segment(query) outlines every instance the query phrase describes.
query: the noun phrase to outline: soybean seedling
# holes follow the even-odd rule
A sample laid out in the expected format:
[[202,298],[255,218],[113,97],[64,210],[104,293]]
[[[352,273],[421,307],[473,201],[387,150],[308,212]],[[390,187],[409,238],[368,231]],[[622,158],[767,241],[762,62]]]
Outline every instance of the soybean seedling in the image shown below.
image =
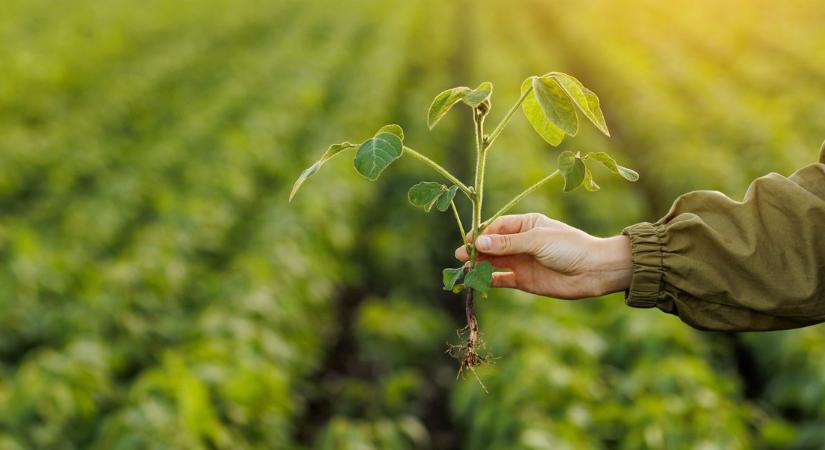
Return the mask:
[[[484,296],[490,288],[494,269],[489,261],[478,261],[474,242],[494,220],[511,210],[524,197],[557,177],[563,178],[563,190],[567,193],[582,185],[588,192],[600,189],[590,170],[592,163],[600,163],[609,171],[630,181],[638,181],[638,173],[621,166],[606,152],[585,153],[566,151],[560,153],[556,170],[525,189],[484,221],[482,214],[487,156],[492,146],[519,108],[537,133],[551,146],[558,146],[566,136],[575,136],[579,129],[579,114],[584,115],[601,133],[610,136],[597,96],[574,77],[560,72],[551,72],[541,76],[531,76],[522,83],[520,97],[488,135],[485,130],[485,120],[490,111],[493,86],[490,82],[481,83],[477,88],[459,87],[446,90],[437,95],[430,106],[427,117],[428,126],[431,130],[453,106],[461,102],[471,109],[474,126],[475,168],[473,184],[467,185],[433,160],[406,145],[402,128],[397,124],[384,125],[371,137],[358,144],[347,142],[331,145],[319,160],[303,171],[294,183],[289,197],[291,201],[304,182],[330,160],[348,150],[355,150],[354,164],[356,171],[370,180],[376,180],[387,167],[402,156],[407,155],[427,165],[448,182],[424,181],[412,186],[407,193],[411,204],[428,212],[434,209],[443,212],[451,210],[471,259],[463,267],[443,269],[443,289],[457,293],[464,292],[467,325],[459,334],[466,337],[463,344],[449,347],[448,352],[460,362],[459,374],[468,369],[475,373],[474,368],[488,359],[481,349],[483,345],[474,308],[474,293]],[[473,208],[469,235],[456,206],[456,194],[460,191]]]

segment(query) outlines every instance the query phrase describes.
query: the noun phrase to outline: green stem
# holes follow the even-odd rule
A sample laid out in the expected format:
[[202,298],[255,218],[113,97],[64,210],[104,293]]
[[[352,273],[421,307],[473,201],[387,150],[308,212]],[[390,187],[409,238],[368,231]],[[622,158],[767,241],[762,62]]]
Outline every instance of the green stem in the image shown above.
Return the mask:
[[515,197],[498,211],[491,217],[481,224],[480,232],[482,232],[494,221],[499,217],[506,213],[525,197],[560,174],[561,173],[557,170],[529,187]]
[[467,235],[456,206],[454,201],[451,201],[451,207],[461,234],[461,240],[463,244],[466,244]]
[[404,146],[403,148],[404,152],[417,159],[429,166],[459,188],[466,196],[472,196],[473,194],[472,190],[459,180],[447,170],[437,163],[426,156],[408,147]]
[[501,133],[523,102],[532,91],[532,84],[520,97],[514,105],[513,105],[500,122],[490,134],[484,143],[484,148],[489,148],[495,140]]
[[[474,183],[475,197],[473,203],[473,216],[472,239],[474,243],[481,231],[481,214],[483,202],[485,169],[486,165],[486,150],[483,143],[483,126],[485,115],[477,108],[473,110],[473,115],[476,143],[476,156],[475,185]],[[475,248],[473,244],[473,250],[471,253],[471,268],[475,263]]]

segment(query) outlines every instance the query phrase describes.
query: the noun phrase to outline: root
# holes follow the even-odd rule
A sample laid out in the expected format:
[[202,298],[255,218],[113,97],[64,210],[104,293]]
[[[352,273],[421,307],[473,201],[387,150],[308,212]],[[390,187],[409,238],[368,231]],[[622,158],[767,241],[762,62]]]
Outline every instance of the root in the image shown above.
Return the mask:
[[477,319],[474,312],[473,300],[474,294],[473,289],[466,289],[465,310],[467,322],[467,327],[457,331],[458,336],[465,341],[461,344],[448,344],[447,353],[451,356],[459,361],[460,365],[457,377],[461,377],[464,372],[470,370],[486,394],[488,393],[487,389],[476,372],[475,367],[488,362],[490,358],[486,353],[485,345],[480,333]]

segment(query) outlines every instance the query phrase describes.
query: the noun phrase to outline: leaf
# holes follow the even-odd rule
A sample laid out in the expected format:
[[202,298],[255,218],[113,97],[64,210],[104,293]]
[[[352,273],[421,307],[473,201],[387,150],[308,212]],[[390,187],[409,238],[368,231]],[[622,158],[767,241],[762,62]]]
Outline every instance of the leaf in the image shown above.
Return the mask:
[[570,136],[575,136],[578,131],[578,119],[573,103],[568,95],[555,78],[548,76],[536,77],[532,79],[533,93],[547,119]]
[[374,137],[362,143],[357,152],[354,161],[354,165],[357,171],[368,179],[372,181],[376,180],[387,167],[401,156],[403,151],[403,147],[402,142],[398,135],[385,131],[377,133]]
[[457,284],[461,279],[464,276],[465,270],[464,266],[457,268],[445,268],[442,273],[443,277],[443,289],[447,291],[453,291]]
[[436,202],[436,209],[442,212],[446,211],[448,209],[456,194],[459,187],[454,185],[441,195]]
[[429,109],[427,122],[429,130],[434,128],[434,127],[449,110],[457,103],[462,100],[463,96],[471,90],[467,87],[458,87],[443,91],[435,97]]
[[467,288],[471,288],[483,293],[490,289],[492,280],[493,266],[489,261],[483,261],[476,264],[476,266],[470,269],[464,277],[464,284]]
[[[522,103],[522,111],[528,121],[536,132],[549,144],[553,146],[558,146],[564,138],[564,131],[552,123],[546,116],[534,95],[528,95]],[[522,96],[527,90],[532,88],[533,77],[527,79],[522,83],[521,90]]]
[[586,168],[579,155],[569,151],[564,151],[559,155],[558,164],[558,169],[565,181],[564,190],[566,192],[572,191],[584,182]]
[[458,188],[456,185],[449,188],[442,184],[437,182],[421,182],[409,188],[408,195],[408,200],[414,206],[423,208],[428,213],[434,205],[440,211],[446,211],[449,207],[454,198]]
[[595,192],[600,190],[600,186],[593,180],[592,174],[589,168],[585,166],[585,174],[584,178],[583,185],[586,190],[590,192]]
[[559,85],[577,107],[598,129],[606,135],[610,136],[600,105],[599,99],[593,92],[588,89],[577,79],[567,74],[558,72],[554,72],[548,75],[557,81]]
[[414,206],[423,208],[428,213],[439,198],[446,190],[446,186],[437,182],[421,182],[409,188],[408,195],[408,201]]
[[458,87],[446,90],[438,94],[434,99],[429,109],[427,122],[429,129],[433,129],[434,127],[449,110],[458,102],[463,102],[473,108],[480,106],[483,102],[488,102],[493,90],[493,85],[489,82],[482,82],[475,90],[468,87]]
[[477,107],[489,99],[493,91],[493,85],[489,82],[483,82],[475,89],[464,94],[462,100],[464,103],[473,108]]
[[585,159],[592,159],[597,161],[604,165],[608,170],[615,174],[617,174],[629,181],[634,182],[638,181],[639,177],[638,173],[631,169],[618,165],[614,159],[606,152],[593,152],[586,155]]
[[337,144],[331,145],[325,152],[319,160],[303,171],[293,185],[289,198],[290,203],[303,184],[308,178],[316,173],[325,163],[345,150],[355,148],[358,146],[349,142],[345,142]]
[[396,124],[389,124],[380,128],[376,133],[376,135],[385,132],[395,134],[403,143],[404,139],[404,133],[402,127]]

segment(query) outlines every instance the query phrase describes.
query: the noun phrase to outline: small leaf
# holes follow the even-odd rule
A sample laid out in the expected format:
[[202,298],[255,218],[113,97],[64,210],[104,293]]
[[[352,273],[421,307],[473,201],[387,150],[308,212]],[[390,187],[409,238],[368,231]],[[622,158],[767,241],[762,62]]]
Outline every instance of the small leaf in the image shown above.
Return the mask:
[[456,284],[451,290],[454,294],[458,294],[462,292],[465,288],[465,285],[463,284]]
[[585,167],[584,163],[578,155],[570,151],[566,151],[559,154],[558,165],[558,169],[565,181],[564,189],[565,193],[571,191],[581,185],[585,177]]
[[547,119],[570,136],[576,136],[579,127],[578,120],[574,105],[570,98],[555,78],[547,76],[542,77],[536,77],[532,79],[533,93]]
[[483,82],[475,89],[464,94],[462,100],[464,103],[473,108],[477,107],[489,99],[493,91],[493,85],[489,82]]
[[431,130],[451,108],[457,103],[461,101],[474,109],[483,103],[488,102],[493,90],[493,85],[489,82],[483,82],[474,90],[467,87],[458,87],[446,90],[437,95],[433,101],[428,112],[428,126]]
[[628,181],[635,182],[639,180],[639,174],[635,171],[631,169],[621,166],[617,166],[619,174]]
[[600,103],[598,97],[591,91],[583,86],[581,82],[570,75],[558,72],[555,72],[548,75],[557,81],[559,85],[578,108],[596,127],[606,135],[610,136],[603,114],[600,108]]
[[443,184],[436,182],[421,182],[409,188],[408,195],[408,200],[414,206],[423,208],[428,212],[447,189]]
[[446,211],[448,209],[456,194],[459,187],[454,185],[441,194],[438,198],[436,202],[436,209],[442,212]]
[[409,188],[408,195],[408,200],[414,206],[423,208],[428,213],[434,205],[440,211],[446,211],[449,207],[454,198],[458,188],[456,185],[449,188],[442,184],[437,182],[421,182]]
[[458,268],[447,268],[443,269],[443,289],[447,291],[454,291],[454,290],[458,283],[464,275],[465,269],[463,266]]
[[471,91],[469,87],[458,87],[443,91],[435,97],[428,111],[428,128],[433,129],[434,127],[449,110],[457,103],[462,100],[465,94]]
[[481,261],[468,271],[464,278],[464,284],[467,288],[471,288],[483,293],[490,289],[492,280],[493,266],[489,261]]
[[[564,131],[552,123],[546,116],[540,105],[536,99],[535,95],[528,95],[522,103],[522,111],[528,121],[536,132],[549,144],[553,146],[558,146],[564,138]],[[527,79],[522,83],[521,90],[522,96],[527,90],[532,88],[533,77]]]
[[385,132],[395,134],[403,143],[404,139],[404,133],[402,127],[396,124],[389,124],[380,128],[376,133],[376,135]]
[[372,181],[376,180],[387,167],[401,156],[403,151],[403,147],[401,139],[395,134],[385,131],[377,134],[372,138],[362,143],[357,152],[354,161],[354,165],[357,171],[364,176]]
[[594,152],[589,154],[584,158],[588,159],[592,159],[597,161],[604,165],[608,170],[615,174],[617,174],[629,181],[634,182],[638,181],[639,177],[638,173],[631,169],[618,165],[614,159],[610,155],[605,152]]
[[331,145],[325,152],[319,160],[314,163],[308,168],[303,171],[293,185],[289,198],[290,202],[303,184],[308,178],[316,173],[325,163],[345,150],[355,148],[358,146],[349,142],[345,142],[337,144]]
[[600,186],[593,180],[592,174],[589,168],[585,166],[585,174],[584,178],[583,185],[586,190],[590,192],[595,192],[600,190]]

